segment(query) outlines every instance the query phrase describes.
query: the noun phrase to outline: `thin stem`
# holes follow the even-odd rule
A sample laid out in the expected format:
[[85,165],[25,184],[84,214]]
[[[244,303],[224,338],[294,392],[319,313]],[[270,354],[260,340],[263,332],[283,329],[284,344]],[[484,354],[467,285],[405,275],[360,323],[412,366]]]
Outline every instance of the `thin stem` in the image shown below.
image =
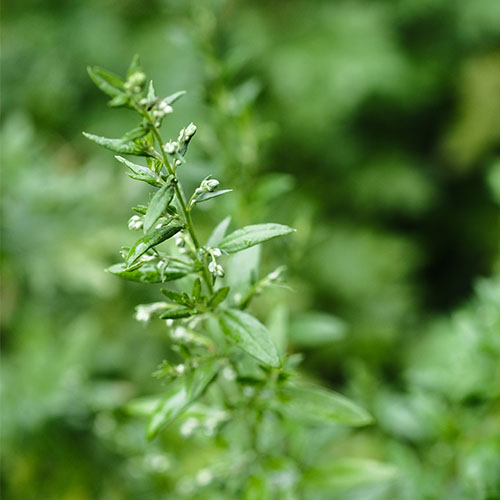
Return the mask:
[[[190,212],[187,208],[183,194],[177,181],[174,185],[175,194],[178,200],[183,215],[186,222],[188,232],[197,251],[200,247],[199,241],[195,232]],[[146,112],[139,110],[141,114],[151,125],[153,134],[159,146],[162,160],[169,173],[175,177],[175,172],[171,165],[163,148],[163,144],[159,130]],[[212,279],[204,263],[203,264],[202,275],[210,293],[213,294],[214,290],[213,291]]]

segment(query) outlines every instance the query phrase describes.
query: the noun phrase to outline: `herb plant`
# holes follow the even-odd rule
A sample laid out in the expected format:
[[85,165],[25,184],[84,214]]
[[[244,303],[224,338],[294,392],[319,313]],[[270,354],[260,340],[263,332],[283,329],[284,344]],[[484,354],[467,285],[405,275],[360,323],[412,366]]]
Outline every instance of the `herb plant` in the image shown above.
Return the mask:
[[[336,426],[362,426],[372,422],[369,414],[355,403],[341,395],[307,381],[298,372],[300,355],[286,353],[286,331],[279,337],[250,312],[253,299],[268,288],[282,283],[283,266],[262,277],[256,276],[254,268],[244,289],[235,290],[225,275],[226,263],[236,255],[244,262],[249,248],[294,232],[289,226],[273,223],[251,225],[230,231],[230,217],[220,220],[206,241],[202,240],[194,223],[194,214],[199,204],[229,193],[231,189],[219,189],[219,181],[208,175],[190,195],[186,195],[177,173],[186,167],[186,154],[197,129],[192,122],[179,132],[177,140],[164,140],[161,130],[164,121],[173,111],[173,105],[185,92],[177,92],[167,97],[160,97],[140,66],[139,59],[135,57],[124,79],[97,67],[87,70],[97,87],[110,97],[110,107],[126,107],[139,114],[138,126],[116,139],[84,133],[87,138],[117,154],[116,160],[127,167],[129,178],[151,185],[156,190],[143,205],[136,206],[128,224],[129,229],[142,233],[131,247],[122,249],[123,261],[110,267],[109,272],[123,279],[146,284],[161,284],[162,301],[136,306],[136,318],[141,321],[157,318],[164,320],[170,340],[171,356],[156,369],[154,376],[163,381],[165,388],[162,394],[133,400],[127,407],[133,414],[148,416],[147,436],[150,440],[174,426],[187,442],[198,431],[203,431],[210,444],[221,451],[220,460],[192,473],[195,481],[177,487],[177,495],[196,499],[204,491],[202,498],[322,498],[318,492],[338,485],[370,481],[387,476],[387,469],[375,462],[349,459],[318,464],[307,442],[320,429]],[[124,156],[144,157],[145,163],[135,163]]]

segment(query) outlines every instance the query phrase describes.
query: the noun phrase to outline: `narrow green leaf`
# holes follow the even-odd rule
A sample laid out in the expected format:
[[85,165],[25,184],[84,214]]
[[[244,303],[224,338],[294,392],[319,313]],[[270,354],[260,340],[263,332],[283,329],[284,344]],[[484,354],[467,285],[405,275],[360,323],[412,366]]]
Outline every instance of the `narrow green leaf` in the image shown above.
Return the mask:
[[230,287],[225,287],[218,289],[215,293],[210,299],[208,303],[208,307],[214,308],[218,306],[220,304],[226,299],[230,289]]
[[174,186],[168,184],[161,187],[154,195],[148,207],[144,220],[144,232],[146,233],[153,227],[156,222],[164,213],[167,207],[170,203],[174,195]]
[[343,458],[328,462],[306,470],[303,477],[304,484],[309,488],[328,490],[328,492],[357,488],[389,481],[395,478],[396,474],[395,468],[389,465],[372,460],[355,458]]
[[222,310],[219,320],[224,333],[230,338],[242,349],[262,363],[269,366],[276,367],[280,367],[280,360],[276,349],[266,328],[253,316],[245,312],[234,309]]
[[224,237],[231,221],[231,216],[228,216],[222,220],[214,229],[209,238],[207,242],[207,247],[212,248],[216,247],[219,243]]
[[194,202],[198,204],[199,203],[218,197],[227,193],[232,192],[232,189],[228,189],[224,190],[219,190],[210,192],[208,191],[202,192],[196,195],[194,199]]
[[116,155],[115,158],[130,169],[132,173],[128,173],[129,177],[138,180],[145,182],[156,187],[161,187],[162,185],[158,180],[155,174],[151,170],[146,167],[134,163],[120,156]]
[[196,311],[189,307],[174,307],[176,308],[169,309],[160,315],[160,319],[180,319],[189,317],[197,313]]
[[190,302],[189,298],[186,293],[181,293],[177,292],[167,289],[161,289],[161,291],[167,298],[176,303],[185,306],[190,304]]
[[186,94],[186,91],[179,91],[169,96],[162,100],[168,105],[170,105],[177,101],[180,98]]
[[120,77],[98,67],[88,67],[87,70],[90,77],[97,87],[103,92],[109,96],[113,98],[124,95],[123,88],[123,82]]
[[107,269],[107,272],[120,277],[126,280],[143,283],[161,283],[176,280],[187,275],[186,270],[170,265],[160,270],[156,264],[146,263],[138,269],[128,271],[126,266],[123,262],[112,266]]
[[195,302],[195,303],[199,301],[201,297],[201,280],[200,278],[196,278],[193,284],[192,292],[192,296]]
[[112,151],[123,154],[129,154],[141,156],[149,156],[149,152],[148,152],[140,145],[132,141],[124,141],[121,139],[113,139],[95,135],[90,133],[82,132],[85,137],[99,145],[104,147]]
[[144,126],[140,125],[140,126],[134,128],[129,131],[122,136],[121,139],[123,141],[133,141],[140,138],[144,137],[148,132],[148,131]]
[[121,94],[114,97],[108,102],[108,106],[113,107],[118,107],[125,106],[129,104],[129,97],[125,94]]
[[185,376],[177,379],[169,385],[167,392],[153,413],[150,420],[147,433],[148,439],[153,439],[159,432],[170,424],[174,419],[188,408],[195,400],[199,398],[215,378],[219,369],[219,365],[216,361],[210,360],[189,373]]
[[267,224],[262,224],[247,226],[241,229],[235,231],[224,238],[218,245],[220,249],[228,253],[234,253],[274,238],[294,232],[295,230],[287,226],[273,223],[269,223]]
[[127,257],[127,266],[130,267],[146,252],[151,248],[168,239],[175,235],[178,232],[183,229],[183,226],[176,224],[171,224],[169,225],[160,227],[152,232],[147,234],[138,240],[131,248]]
[[366,410],[347,398],[337,393],[321,387],[310,385],[304,386],[290,386],[282,387],[280,392],[282,403],[279,408],[290,418],[313,423],[326,423],[340,425],[359,426],[366,425],[372,422],[372,419]]

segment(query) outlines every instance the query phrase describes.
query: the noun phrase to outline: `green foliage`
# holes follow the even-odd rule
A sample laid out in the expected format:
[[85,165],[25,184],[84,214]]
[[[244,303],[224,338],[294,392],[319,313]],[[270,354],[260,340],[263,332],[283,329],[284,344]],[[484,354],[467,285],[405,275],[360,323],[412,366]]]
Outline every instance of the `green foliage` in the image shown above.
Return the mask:
[[[280,236],[288,235],[295,230],[287,226],[273,223],[246,226],[225,236],[230,220],[225,218],[213,231],[209,241],[217,247],[202,246],[190,212],[199,203],[223,194],[229,190],[216,191],[219,181],[206,176],[187,203],[177,173],[179,167],[186,168],[184,157],[196,127],[192,124],[180,131],[178,141],[164,143],[160,131],[163,117],[173,111],[170,105],[175,99],[156,97],[152,82],[146,97],[135,79],[143,83],[146,75],[137,78],[136,70],[130,72],[124,84],[102,71],[89,73],[99,88],[109,95],[125,95],[126,101],[143,119],[143,129],[147,131],[141,144],[133,143],[129,150],[113,141],[86,134],[87,138],[117,152],[151,156],[155,161],[144,166],[132,164],[123,158],[116,157],[135,173],[135,179],[149,183],[153,177],[160,186],[151,198],[145,210],[141,209],[128,223],[131,230],[143,229],[145,233],[126,253],[125,262],[111,267],[110,272],[125,279],[146,283],[173,279],[171,265],[182,264],[185,271],[180,277],[179,289],[161,289],[168,302],[158,302],[137,306],[137,320],[148,321],[155,315],[166,321],[173,342],[172,351],[182,358],[182,363],[173,366],[165,359],[155,374],[167,380],[167,388],[160,400],[150,405],[129,403],[131,407],[149,416],[147,439],[152,439],[186,413],[198,399],[203,398],[208,412],[227,411],[226,426],[213,429],[213,437],[224,444],[233,461],[244,462],[251,451],[255,454],[252,465],[247,472],[231,478],[239,490],[252,497],[259,477],[254,472],[266,473],[269,458],[277,459],[280,455],[264,453],[259,447],[257,437],[262,433],[263,413],[282,419],[324,425],[362,426],[373,422],[367,412],[348,399],[324,388],[290,385],[289,381],[298,377],[292,359],[284,354],[282,360],[268,329],[252,314],[241,309],[248,307],[252,297],[278,279],[279,271],[247,285],[241,300],[237,300],[230,283],[226,287],[223,280],[225,272],[218,259],[228,255],[241,253],[243,267],[254,266],[253,257],[244,251]],[[239,426],[242,433],[254,437],[249,443],[234,440],[230,430],[233,425]],[[178,244],[166,253],[157,248],[176,235]],[[232,373],[219,383],[217,375],[223,369]],[[251,405],[243,397],[248,390],[252,390]],[[283,440],[294,439],[281,432]],[[233,343],[242,350],[232,350]],[[299,471],[301,466],[298,461],[294,466]],[[151,269],[152,261],[158,274]]]

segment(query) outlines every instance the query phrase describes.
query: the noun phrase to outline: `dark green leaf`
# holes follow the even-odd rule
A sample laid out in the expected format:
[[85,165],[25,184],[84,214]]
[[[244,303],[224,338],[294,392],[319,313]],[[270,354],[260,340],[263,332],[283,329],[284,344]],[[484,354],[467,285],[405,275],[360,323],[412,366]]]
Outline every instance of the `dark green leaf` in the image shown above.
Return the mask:
[[207,247],[212,248],[216,247],[219,243],[224,237],[230,224],[231,218],[232,217],[228,216],[222,220],[214,229],[207,242]]
[[138,269],[128,271],[126,265],[122,263],[116,264],[107,269],[108,272],[119,277],[126,280],[143,283],[159,283],[176,280],[187,275],[186,270],[170,265],[165,268],[160,270],[156,264],[150,263],[146,263]]
[[327,423],[341,425],[357,426],[366,425],[372,422],[372,419],[368,412],[349,399],[337,393],[318,386],[309,385],[307,386],[286,386],[281,389],[281,397],[282,403],[279,409],[290,418],[313,423]]
[[189,317],[197,313],[196,311],[188,307],[174,307],[176,308],[169,309],[160,315],[160,319],[180,319]]
[[156,222],[164,213],[167,207],[170,203],[174,195],[174,185],[164,185],[154,195],[148,207],[144,220],[144,232],[146,233],[153,227]]
[[219,320],[224,333],[230,338],[242,349],[254,357],[263,364],[274,367],[280,366],[280,360],[276,349],[266,328],[253,316],[245,312],[234,309],[222,310]]
[[154,438],[158,433],[172,422],[175,418],[189,407],[195,400],[199,398],[215,378],[219,368],[219,364],[215,361],[208,361],[189,373],[185,376],[176,380],[170,384],[165,395],[153,413],[150,420],[147,433],[148,440]]
[[248,226],[235,231],[224,238],[218,245],[220,249],[229,253],[234,253],[274,238],[294,232],[295,230],[287,226],[273,223]]
[[161,292],[169,299],[174,302],[184,306],[189,305],[190,305],[190,301],[189,298],[186,293],[181,293],[166,289],[162,289]]
[[99,89],[103,92],[109,96],[113,98],[124,95],[123,90],[123,85],[124,83],[120,77],[98,67],[88,67],[87,70],[90,77]]
[[145,235],[136,242],[131,248],[127,257],[127,266],[130,267],[147,251],[160,243],[170,238],[183,229],[183,226],[176,224],[171,224],[169,225],[160,227],[152,232]]
[[216,307],[224,301],[229,293],[230,287],[224,287],[219,289],[215,292],[215,293],[210,299],[208,303],[208,307],[214,308]]
[[132,141],[124,141],[121,139],[113,139],[95,135],[89,133],[83,132],[83,135],[90,140],[112,151],[123,154],[129,154],[141,156],[148,156],[150,153],[144,149],[144,147]]

